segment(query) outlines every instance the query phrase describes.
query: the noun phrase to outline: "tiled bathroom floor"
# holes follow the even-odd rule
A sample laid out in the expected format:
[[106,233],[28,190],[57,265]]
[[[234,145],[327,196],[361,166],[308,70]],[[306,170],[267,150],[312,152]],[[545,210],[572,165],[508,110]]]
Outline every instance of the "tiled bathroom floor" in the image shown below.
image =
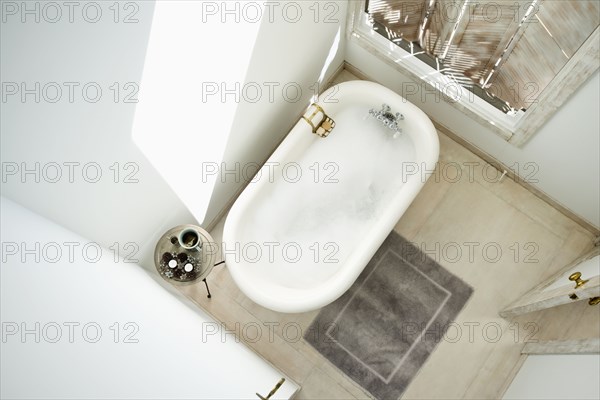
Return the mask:
[[[499,398],[522,361],[521,350],[528,335],[538,329],[537,335],[552,336],[546,332],[551,327],[543,323],[541,313],[536,313],[511,321],[500,318],[497,312],[593,246],[593,235],[509,178],[496,182],[494,170],[481,159],[438,131],[441,145],[438,174],[431,177],[421,192],[394,228],[397,232],[420,247],[444,267],[471,285],[475,290],[470,300],[457,318],[455,327],[438,346],[403,395],[404,399]],[[230,330],[235,331],[240,339],[302,386],[297,399],[340,399],[371,398],[364,391],[327,361],[297,334],[297,328],[306,329],[319,311],[302,314],[280,314],[252,303],[235,285],[226,267],[220,266],[214,269],[208,279],[212,287],[213,299],[207,299],[203,282],[178,288]],[[587,323],[598,324],[598,314],[584,302],[570,304],[570,313],[586,314]],[[357,78],[345,70],[339,74],[334,83]],[[220,241],[224,220],[211,233],[216,241]],[[273,326],[274,335],[269,335],[269,326]],[[261,336],[257,337],[257,327],[261,327]]]

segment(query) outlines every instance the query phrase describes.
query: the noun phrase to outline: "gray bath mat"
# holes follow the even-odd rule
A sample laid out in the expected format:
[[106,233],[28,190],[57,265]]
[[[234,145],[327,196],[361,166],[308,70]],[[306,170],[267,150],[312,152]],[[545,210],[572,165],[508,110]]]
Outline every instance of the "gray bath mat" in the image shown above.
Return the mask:
[[324,356],[348,376],[379,399],[398,399],[444,335],[446,329],[463,307],[474,289],[450,273],[394,231],[387,238],[350,289],[336,301],[322,309],[305,335],[305,339]]

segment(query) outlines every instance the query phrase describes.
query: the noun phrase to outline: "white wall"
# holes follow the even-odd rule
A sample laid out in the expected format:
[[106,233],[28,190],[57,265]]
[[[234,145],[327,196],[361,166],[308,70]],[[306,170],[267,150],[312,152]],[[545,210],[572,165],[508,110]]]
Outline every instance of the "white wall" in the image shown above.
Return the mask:
[[[223,160],[223,165],[229,170],[235,170],[237,162],[241,168],[248,167],[248,172],[256,169],[249,168],[255,163],[262,163],[270,155],[277,145],[285,136],[311,102],[311,98],[331,77],[344,61],[345,41],[345,29],[347,1],[323,2],[303,2],[294,2],[301,6],[301,18],[296,22],[290,22],[278,16],[272,23],[267,20],[262,22],[254,50],[243,85],[257,85],[264,88],[266,82],[276,85],[273,98],[269,98],[266,89],[256,103],[246,101],[242,98],[237,110]],[[204,221],[209,224],[245,184],[246,173],[237,173],[225,175],[220,174]],[[292,87],[300,87],[302,95],[296,96]],[[340,41],[337,48],[333,47],[338,30]],[[329,52],[335,50],[334,58],[327,64]],[[286,85],[290,88],[287,96],[281,91]],[[315,9],[315,3],[319,5],[318,13]],[[319,81],[322,72],[326,73]]]
[[216,179],[215,175],[207,175],[202,172],[207,164],[218,164],[222,158],[238,104],[234,101],[221,101],[222,93],[228,93],[220,88],[225,85],[230,91],[228,99],[233,100],[243,92],[239,85],[244,79],[260,27],[262,11],[257,5],[244,8],[241,2],[161,1],[156,3],[149,38],[140,90],[140,101],[136,108],[132,130],[133,140],[198,221],[203,220],[209,203]]
[[[89,239],[109,248],[116,242],[122,247],[130,241],[140,248],[135,255],[147,268],[153,269],[151,258],[156,238],[173,225],[195,221],[191,215],[130,139],[135,103],[124,103],[127,81],[139,86],[150,27],[154,2],[133,2],[140,8],[134,15],[138,23],[123,23],[122,18],[135,10],[121,8],[118,23],[114,23],[114,14],[109,8],[113,2],[102,2],[102,16],[97,23],[87,22],[82,16],[82,5],[75,10],[73,23],[69,22],[68,9],[64,8],[62,18],[56,23],[47,22],[41,15],[39,24],[34,21],[35,15],[28,15],[25,23],[21,22],[21,14],[6,15],[1,27],[2,82],[23,82],[31,89],[37,81],[42,86],[54,81],[64,88],[62,97],[55,103],[45,100],[54,98],[54,92],[42,93],[38,104],[33,95],[27,95],[24,102],[18,94],[2,99],[1,122],[1,155],[3,172],[7,172],[12,163],[26,163],[27,168],[34,168],[36,163],[40,163],[39,183],[34,175],[26,175],[23,183],[21,174],[2,176],[2,194],[36,212]],[[95,82],[102,88],[102,96],[97,103],[88,102],[82,95],[82,86],[89,82]],[[82,176],[82,166],[94,162],[99,165],[102,176],[97,183],[86,182],[95,179],[95,170],[91,168],[86,176]],[[43,167],[57,162],[61,167],[63,177],[56,183],[52,183],[55,169],[47,168],[44,180]],[[72,103],[63,82],[77,82]],[[69,181],[69,169],[63,163],[80,162],[74,171],[73,182]],[[110,86],[117,81],[121,88],[116,104]],[[138,183],[125,183],[127,174],[134,171],[135,165],[139,169],[132,178]],[[120,175],[115,183],[114,170],[109,169],[115,162],[119,162]],[[29,10],[43,2],[28,2]],[[94,17],[93,10],[88,8],[88,19]],[[125,163],[134,163],[130,169],[124,169]],[[90,98],[95,94],[90,90]]]
[[[539,182],[533,184],[560,203],[596,226],[600,226],[600,189],[598,183],[600,179],[600,118],[598,112],[600,105],[600,80],[598,70],[558,111],[538,132],[530,141],[520,149],[503,140],[489,129],[476,122],[444,101],[436,102],[433,95],[423,95],[419,90],[416,94],[406,96],[408,100],[421,108],[436,120],[450,129],[455,133],[507,165],[512,167],[517,162],[524,175],[533,171],[522,168],[529,162],[537,163],[538,169],[535,177]],[[372,78],[403,95],[402,84],[413,81],[376,57],[352,40],[346,44],[346,60]]]

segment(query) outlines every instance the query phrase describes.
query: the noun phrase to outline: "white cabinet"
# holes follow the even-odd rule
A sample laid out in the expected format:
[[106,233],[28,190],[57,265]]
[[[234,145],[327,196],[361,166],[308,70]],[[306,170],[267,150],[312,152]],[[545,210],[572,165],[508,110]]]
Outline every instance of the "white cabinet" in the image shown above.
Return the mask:
[[[265,397],[283,376],[287,379],[272,399],[290,399],[298,386],[228,333],[224,332],[219,324],[195,306],[164,287],[138,265],[115,260],[113,251],[102,248],[32,213],[12,202],[2,198],[2,265],[0,270],[2,335],[1,348],[1,398],[133,398],[257,399],[256,391]],[[220,301],[215,295],[211,301]]]

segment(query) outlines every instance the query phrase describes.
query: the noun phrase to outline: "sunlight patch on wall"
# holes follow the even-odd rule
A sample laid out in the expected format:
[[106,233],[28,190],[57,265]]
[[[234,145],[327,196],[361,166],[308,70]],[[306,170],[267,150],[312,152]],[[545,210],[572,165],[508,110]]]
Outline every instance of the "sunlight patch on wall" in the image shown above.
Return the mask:
[[237,87],[244,85],[244,81],[260,25],[260,18],[255,19],[243,18],[237,21],[230,17],[223,23],[223,10],[214,9],[221,6],[214,2],[158,1],[155,7],[152,25],[132,132],[133,140],[199,222],[203,221],[218,174],[214,169],[220,164],[239,102],[236,98]]

